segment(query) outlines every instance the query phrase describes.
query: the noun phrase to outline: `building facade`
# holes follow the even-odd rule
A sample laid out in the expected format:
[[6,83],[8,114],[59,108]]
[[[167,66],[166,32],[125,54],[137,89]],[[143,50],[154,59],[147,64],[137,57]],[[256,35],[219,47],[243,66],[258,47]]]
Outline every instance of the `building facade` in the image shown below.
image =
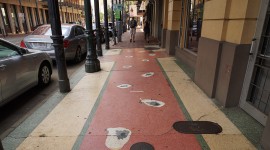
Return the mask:
[[209,97],[218,101],[221,106],[228,107],[240,107],[259,122],[265,127],[261,141],[261,145],[266,149],[270,149],[270,145],[267,141],[270,137],[270,121],[269,117],[270,109],[270,75],[269,73],[270,65],[270,5],[269,0],[149,0],[146,12],[151,15],[152,29],[152,35],[160,40],[162,48],[166,48],[167,53],[175,57],[190,68],[193,73],[193,80]]
[[[33,30],[37,25],[50,23],[49,22],[48,6],[47,1],[43,0],[44,1],[36,0],[0,0],[0,9],[1,7],[0,16],[0,35],[4,36],[8,35],[25,33],[33,31]],[[59,0],[59,8],[61,20],[62,23],[74,22],[83,21],[83,0]]]

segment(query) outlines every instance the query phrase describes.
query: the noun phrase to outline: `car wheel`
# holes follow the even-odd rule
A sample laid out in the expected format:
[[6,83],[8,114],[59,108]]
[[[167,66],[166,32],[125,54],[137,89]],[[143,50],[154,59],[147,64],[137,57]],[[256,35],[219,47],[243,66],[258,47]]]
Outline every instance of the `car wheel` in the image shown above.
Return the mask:
[[78,47],[76,51],[76,54],[74,60],[77,64],[78,63],[82,61],[82,52],[80,47]]
[[41,86],[45,86],[49,84],[51,80],[51,72],[50,65],[47,63],[42,63],[39,69],[38,79],[40,87]]

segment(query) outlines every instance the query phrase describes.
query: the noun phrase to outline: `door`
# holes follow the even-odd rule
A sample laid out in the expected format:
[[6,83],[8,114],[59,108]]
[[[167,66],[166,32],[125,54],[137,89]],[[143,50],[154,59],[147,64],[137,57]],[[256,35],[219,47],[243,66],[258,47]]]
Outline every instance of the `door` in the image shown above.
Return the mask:
[[261,7],[259,17],[257,23],[257,27],[254,39],[252,43],[250,56],[249,60],[246,74],[241,95],[240,106],[243,109],[263,125],[265,125],[270,111],[270,5],[269,0],[261,0]]

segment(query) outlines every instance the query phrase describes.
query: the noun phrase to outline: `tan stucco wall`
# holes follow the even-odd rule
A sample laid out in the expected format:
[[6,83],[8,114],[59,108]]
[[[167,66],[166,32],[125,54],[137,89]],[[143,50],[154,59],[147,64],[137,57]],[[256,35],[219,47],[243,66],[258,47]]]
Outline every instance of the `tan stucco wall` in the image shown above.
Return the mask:
[[[26,7],[29,8],[32,13],[33,26],[37,25],[38,23],[36,19],[36,15],[37,15],[35,10],[36,6],[36,0],[22,0],[21,3],[23,7],[25,14],[26,22],[28,31],[31,31],[29,20],[29,13],[30,13]],[[10,14],[11,14],[10,9],[11,5],[15,5],[17,10],[17,13],[22,13],[20,9],[21,9],[20,7],[19,0],[0,0],[0,3],[6,4],[7,8],[8,16],[10,24],[10,28],[11,28],[13,34],[15,34],[15,24]],[[69,15],[72,16],[74,21],[77,21],[78,19],[77,15],[78,16],[80,16],[82,11],[74,8],[70,7],[63,6],[62,8],[63,12],[67,12],[71,14]],[[42,15],[45,21],[44,22],[45,23],[49,22],[48,21],[45,14],[44,10],[48,10],[47,6],[46,8],[47,2],[40,2],[39,0],[38,4],[38,8],[39,10],[38,14],[41,21],[42,18],[41,15]],[[21,29],[21,33],[24,33],[23,28],[22,22],[22,18],[20,18],[18,17],[20,29]],[[3,24],[0,23],[0,27],[3,28]],[[71,15],[72,11],[74,15]],[[0,16],[0,20],[2,20],[1,18]],[[43,21],[40,22],[44,23],[43,22]]]
[[204,37],[219,41],[224,41],[237,44],[250,44],[252,39],[255,32],[257,19],[259,11],[260,0],[211,0],[205,2],[203,23],[202,30],[202,37]]
[[181,0],[169,0],[168,11],[168,18],[167,23],[168,21],[168,25],[167,29],[170,30],[179,30],[180,22],[180,11],[181,7],[179,7],[181,4]]
[[169,0],[164,0],[163,9],[163,19],[164,17],[163,22],[163,29],[167,29],[168,25],[168,6]]

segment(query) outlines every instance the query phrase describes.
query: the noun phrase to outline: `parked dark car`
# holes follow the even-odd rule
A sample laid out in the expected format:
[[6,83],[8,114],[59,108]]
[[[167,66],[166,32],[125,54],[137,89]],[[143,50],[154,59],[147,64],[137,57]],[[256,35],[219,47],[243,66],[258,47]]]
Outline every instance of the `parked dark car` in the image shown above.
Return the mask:
[[[84,33],[85,29],[82,26],[74,24],[62,24],[61,26],[62,32],[63,37],[64,35],[64,41],[63,41],[66,60],[74,60],[75,62],[79,62],[83,60],[83,55],[87,53],[86,46],[86,37]],[[52,45],[53,42],[50,36],[52,35],[51,30],[51,26],[49,25],[42,25],[32,32],[32,34],[25,37],[21,42],[20,46],[28,49],[33,52],[38,51],[42,51],[48,53],[51,58],[55,60],[55,53],[54,48]]]
[[48,54],[44,52],[39,52],[35,53],[31,52],[24,48],[21,48],[7,41],[0,39],[0,97],[0,106],[4,105],[7,102],[13,99],[24,92],[32,87],[36,86],[38,84],[42,86],[45,86],[49,84],[51,80],[52,68],[52,61]]

